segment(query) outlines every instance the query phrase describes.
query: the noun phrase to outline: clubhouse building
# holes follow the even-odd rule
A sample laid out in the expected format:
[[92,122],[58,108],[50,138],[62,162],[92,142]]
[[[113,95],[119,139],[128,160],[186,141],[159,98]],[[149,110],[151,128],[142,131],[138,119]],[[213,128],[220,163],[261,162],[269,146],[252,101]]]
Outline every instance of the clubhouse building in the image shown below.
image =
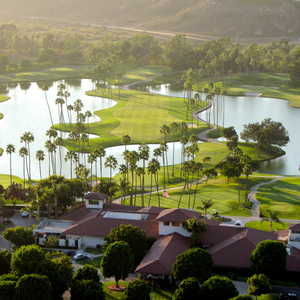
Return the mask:
[[85,197],[85,204],[56,220],[44,219],[34,231],[39,245],[43,246],[49,236],[56,236],[60,247],[78,249],[102,247],[105,236],[114,228],[122,224],[128,224],[139,227],[150,237],[154,237],[156,240],[138,266],[135,271],[144,275],[165,276],[169,275],[176,258],[180,254],[191,247],[191,233],[184,228],[184,223],[190,218],[201,219],[207,223],[206,231],[201,234],[201,242],[203,246],[211,255],[216,266],[228,268],[246,269],[251,266],[250,255],[258,243],[264,240],[277,240],[286,244],[288,253],[287,270],[291,272],[300,272],[300,224],[295,225],[284,231],[266,232],[248,228],[224,225],[218,222],[203,218],[198,212],[186,209],[169,209],[154,207],[135,207],[116,204],[106,205],[107,196],[100,193],[87,193]]

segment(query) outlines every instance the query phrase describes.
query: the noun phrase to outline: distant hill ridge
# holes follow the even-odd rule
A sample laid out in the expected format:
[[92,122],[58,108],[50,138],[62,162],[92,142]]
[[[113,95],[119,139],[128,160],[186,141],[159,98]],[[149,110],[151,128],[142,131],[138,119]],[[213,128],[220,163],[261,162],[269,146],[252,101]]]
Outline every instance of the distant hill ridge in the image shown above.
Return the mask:
[[219,35],[229,35],[235,37],[261,37],[296,36],[300,34],[300,2],[295,0],[108,0],[37,0],[11,0],[1,4],[0,15],[33,16],[63,18],[67,20],[87,21],[126,26],[141,26],[148,29],[163,30]]

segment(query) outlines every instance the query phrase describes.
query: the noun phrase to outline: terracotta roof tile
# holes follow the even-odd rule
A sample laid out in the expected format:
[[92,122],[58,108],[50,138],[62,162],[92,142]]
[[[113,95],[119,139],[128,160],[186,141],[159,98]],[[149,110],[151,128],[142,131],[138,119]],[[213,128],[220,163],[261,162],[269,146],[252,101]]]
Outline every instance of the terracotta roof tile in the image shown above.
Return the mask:
[[165,209],[161,211],[157,217],[157,220],[161,222],[184,222],[189,219],[192,218],[200,218],[200,214],[198,212],[186,209]]
[[190,248],[190,239],[184,237],[176,233],[161,237],[153,244],[149,251],[144,258],[135,271],[138,273],[146,274],[161,275],[167,275],[171,273],[172,268],[177,256],[181,253],[185,251]]

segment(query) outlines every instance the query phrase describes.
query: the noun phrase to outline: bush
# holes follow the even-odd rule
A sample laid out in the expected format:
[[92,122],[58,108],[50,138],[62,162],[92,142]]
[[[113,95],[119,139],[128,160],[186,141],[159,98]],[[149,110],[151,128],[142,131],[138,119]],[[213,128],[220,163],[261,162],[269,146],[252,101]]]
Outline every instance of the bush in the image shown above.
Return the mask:
[[3,300],[15,300],[15,296],[16,282],[14,281],[0,281],[0,299]]
[[91,265],[86,265],[81,268],[77,270],[73,277],[73,280],[91,280],[97,283],[99,283],[100,279],[97,268]]
[[51,296],[52,290],[51,284],[47,276],[34,274],[29,274],[31,275],[25,275],[20,278],[17,283],[16,288],[17,300],[51,300]]
[[142,300],[140,299],[146,300],[150,300],[150,294],[151,290],[149,286],[145,281],[139,279],[129,282],[127,289],[125,291],[125,299],[128,300]]
[[184,280],[180,283],[173,296],[172,300],[187,300],[185,299],[192,300],[196,300],[200,299],[200,285],[197,279],[192,277]]
[[260,274],[264,274],[270,277],[274,277],[282,275],[286,270],[287,252],[284,244],[278,241],[266,240],[257,244],[256,248],[252,253],[250,258],[252,262],[254,271]]
[[11,263],[11,253],[7,250],[1,250],[0,253],[0,275],[9,273],[11,269],[10,265]]
[[26,245],[31,245],[35,243],[35,239],[31,228],[21,227],[20,226],[18,227],[10,228],[6,229],[3,233],[3,237],[15,245],[15,247],[20,247]]
[[225,277],[218,276],[214,276],[205,281],[201,287],[201,297],[207,300],[214,300],[218,299],[221,300],[225,300],[229,299],[238,295],[238,292],[233,283],[229,278]]
[[224,136],[224,133],[223,128],[219,128],[211,130],[210,130],[207,135],[208,138],[216,139]]
[[71,291],[71,299],[74,300],[96,300],[94,299],[100,300],[104,299],[102,284],[98,282],[96,282],[92,280],[75,280],[72,282]]
[[248,286],[248,290],[249,294],[254,295],[259,295],[269,293],[271,290],[271,286],[269,278],[266,275],[262,274],[256,274],[247,279]]
[[176,280],[181,281],[185,279],[190,277],[194,277],[200,281],[200,283],[207,279],[210,275],[212,271],[213,262],[211,256],[207,251],[200,248],[194,248],[186,251],[178,255],[176,259],[175,263],[173,267],[173,275]]
[[253,300],[253,297],[250,295],[239,295],[239,296],[229,299],[231,300]]

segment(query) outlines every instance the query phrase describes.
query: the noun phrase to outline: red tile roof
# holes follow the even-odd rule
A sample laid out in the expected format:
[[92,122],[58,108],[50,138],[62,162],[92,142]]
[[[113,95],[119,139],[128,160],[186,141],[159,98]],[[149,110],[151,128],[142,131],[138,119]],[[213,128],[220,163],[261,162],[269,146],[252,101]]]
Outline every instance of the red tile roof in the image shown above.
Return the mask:
[[138,266],[135,271],[135,272],[143,274],[163,275],[167,275],[171,273],[173,265],[178,255],[183,252],[190,248],[190,239],[182,236],[176,233],[161,237],[154,243],[142,261]]
[[252,229],[246,228],[241,228],[240,232],[223,241],[208,249],[209,252],[212,256],[215,265],[219,266],[237,268],[249,268],[251,265],[250,256],[252,252],[260,241],[267,240],[277,240],[277,233],[260,231]]
[[288,228],[293,232],[300,232],[300,223],[292,225]]
[[95,192],[89,192],[84,195],[84,199],[89,200],[106,200],[108,199],[108,195],[104,194],[105,193]]
[[87,218],[93,215],[95,215],[100,211],[88,209],[84,206],[76,209],[75,209],[60,217],[61,220],[68,220],[76,222]]
[[159,231],[157,222],[153,220],[132,220],[112,218],[104,218],[105,210],[103,210],[94,215],[90,217],[86,218],[80,222],[76,223],[65,231],[64,234],[69,235],[87,236],[96,237],[105,237],[113,229],[122,224],[137,226],[138,227],[145,231],[148,236],[158,237],[158,233]]
[[300,270],[300,250],[294,247],[291,247],[290,249],[290,253],[287,258],[287,271],[294,272],[299,272]]
[[157,220],[161,222],[180,222],[182,223],[191,218],[197,218],[197,219],[201,217],[199,213],[198,212],[186,209],[165,209],[161,211],[157,217]]

